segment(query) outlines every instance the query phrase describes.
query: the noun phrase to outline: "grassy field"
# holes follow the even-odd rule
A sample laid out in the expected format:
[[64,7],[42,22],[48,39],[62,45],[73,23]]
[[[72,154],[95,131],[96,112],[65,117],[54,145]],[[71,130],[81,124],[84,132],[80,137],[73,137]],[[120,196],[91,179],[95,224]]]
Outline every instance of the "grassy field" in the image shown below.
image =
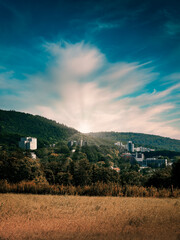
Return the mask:
[[67,239],[78,240],[108,239],[112,240],[129,239],[133,239],[142,240],[147,239],[180,240],[180,199],[176,199],[140,198],[96,197],[62,196],[42,195],[8,194],[0,194],[0,240],[10,239],[8,240],[34,239],[41,240],[58,239],[63,240]]

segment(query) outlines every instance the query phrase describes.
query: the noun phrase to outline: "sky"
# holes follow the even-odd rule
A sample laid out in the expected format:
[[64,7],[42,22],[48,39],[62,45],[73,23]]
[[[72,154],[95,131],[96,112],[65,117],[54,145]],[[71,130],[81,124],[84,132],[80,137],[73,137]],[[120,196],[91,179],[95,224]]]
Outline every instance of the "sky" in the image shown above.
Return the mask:
[[85,0],[37,0],[0,0],[0,108],[6,110],[14,110],[43,116],[83,132],[111,131],[145,133],[180,139],[180,8],[180,1],[152,0],[147,1],[131,0]]

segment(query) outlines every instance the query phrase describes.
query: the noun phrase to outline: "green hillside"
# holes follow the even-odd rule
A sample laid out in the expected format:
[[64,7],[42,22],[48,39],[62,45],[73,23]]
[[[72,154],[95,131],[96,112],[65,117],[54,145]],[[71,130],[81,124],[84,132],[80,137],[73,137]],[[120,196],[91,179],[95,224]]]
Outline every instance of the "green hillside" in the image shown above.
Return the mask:
[[13,144],[17,145],[18,140],[22,136],[29,136],[38,138],[38,143],[45,144],[53,143],[59,141],[78,140],[82,139],[88,142],[88,145],[94,145],[98,146],[102,145],[111,146],[117,141],[121,141],[125,144],[129,141],[133,141],[135,144],[135,146],[144,146],[154,148],[158,150],[163,150],[180,151],[180,140],[177,140],[158,136],[138,133],[130,133],[108,132],[103,132],[95,133],[83,134],[74,129],[58,123],[56,121],[50,120],[40,116],[33,116],[35,115],[20,112],[0,110],[0,144]]
[[78,133],[78,131],[72,128],[70,128],[64,125],[40,116],[36,116],[29,114],[20,112],[12,111],[8,111],[0,110],[0,143],[6,143],[9,141],[13,142],[11,143],[17,142],[17,140],[21,136],[26,136],[37,137],[39,141],[40,140],[48,143],[52,143],[56,141],[62,140],[66,140],[71,136],[77,133]]
[[100,138],[105,139],[103,140],[119,141],[123,142],[125,145],[127,142],[128,141],[134,141],[132,142],[136,145],[134,146],[143,146],[157,149],[158,150],[163,150],[180,151],[180,140],[177,140],[169,138],[153,135],[138,133],[130,133],[110,132],[99,132],[97,133],[89,133],[89,136]]

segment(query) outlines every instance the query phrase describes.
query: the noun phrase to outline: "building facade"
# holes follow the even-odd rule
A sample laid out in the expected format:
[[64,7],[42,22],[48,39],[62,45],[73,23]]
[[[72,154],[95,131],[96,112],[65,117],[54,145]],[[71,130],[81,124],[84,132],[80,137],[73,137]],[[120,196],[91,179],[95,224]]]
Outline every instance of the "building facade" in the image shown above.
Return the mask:
[[132,141],[129,141],[127,144],[127,148],[128,152],[134,152],[134,143],[133,145]]
[[144,159],[144,154],[139,152],[136,152],[135,158],[138,163],[140,162],[141,164],[145,158]]
[[23,137],[25,138],[21,138],[21,140],[19,142],[19,147],[23,149],[30,150],[36,150],[37,148],[37,138],[27,137]]

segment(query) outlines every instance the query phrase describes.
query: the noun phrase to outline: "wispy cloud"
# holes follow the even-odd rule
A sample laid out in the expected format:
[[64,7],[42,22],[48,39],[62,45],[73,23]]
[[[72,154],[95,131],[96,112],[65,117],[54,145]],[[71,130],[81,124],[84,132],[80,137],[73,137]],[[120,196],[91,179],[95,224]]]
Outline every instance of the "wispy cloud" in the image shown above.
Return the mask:
[[90,22],[89,25],[89,30],[90,28],[92,32],[94,32],[104,30],[115,29],[121,27],[125,24],[126,20],[126,18],[121,18],[123,19],[117,19],[119,20],[109,22],[104,20],[98,19],[95,21]]
[[166,16],[166,21],[164,25],[165,32],[170,35],[173,36],[178,35],[180,32],[180,20],[179,16],[178,7],[176,10],[175,8],[173,12],[169,10],[165,10],[164,12],[165,18]]
[[176,72],[172,74],[165,77],[164,76],[165,84],[173,82],[175,83],[180,81],[180,72]]
[[[147,92],[149,84],[153,82],[159,76],[149,65],[150,63],[141,64],[137,62],[126,62],[110,63],[105,56],[96,47],[83,43],[71,44],[64,42],[59,43],[44,43],[44,49],[49,56],[49,61],[45,72],[29,75],[24,81],[20,81],[13,77],[13,72],[8,72],[4,71],[0,76],[1,89],[11,91],[11,93],[6,93],[1,95],[0,100],[3,107],[8,109],[13,107],[17,110],[20,110],[44,116],[73,127],[81,131],[125,131],[140,132],[154,134],[176,138],[180,138],[180,129],[174,126],[174,122],[176,118],[171,119],[172,112],[176,112],[176,101],[171,101],[171,97],[180,86],[177,82],[173,83],[168,87],[160,91]],[[168,120],[163,116],[169,116]]]
[[167,22],[166,22],[165,26],[166,32],[170,35],[175,35],[180,33],[180,22],[177,22],[169,21]]

